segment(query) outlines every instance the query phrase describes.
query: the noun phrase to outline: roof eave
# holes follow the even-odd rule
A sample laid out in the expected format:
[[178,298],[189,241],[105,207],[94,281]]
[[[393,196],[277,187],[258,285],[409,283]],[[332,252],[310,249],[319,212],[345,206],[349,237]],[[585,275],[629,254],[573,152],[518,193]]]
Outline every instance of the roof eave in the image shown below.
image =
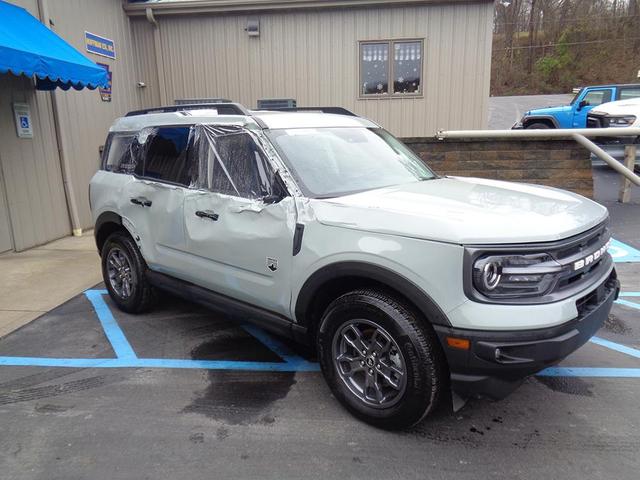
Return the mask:
[[139,2],[133,3],[123,2],[123,7],[128,16],[146,16],[146,9],[152,9],[154,15],[182,15],[191,14],[214,13],[254,12],[289,10],[312,10],[350,8],[360,8],[390,6],[406,6],[438,4],[488,3],[494,0],[180,0],[176,1],[168,0],[160,2]]

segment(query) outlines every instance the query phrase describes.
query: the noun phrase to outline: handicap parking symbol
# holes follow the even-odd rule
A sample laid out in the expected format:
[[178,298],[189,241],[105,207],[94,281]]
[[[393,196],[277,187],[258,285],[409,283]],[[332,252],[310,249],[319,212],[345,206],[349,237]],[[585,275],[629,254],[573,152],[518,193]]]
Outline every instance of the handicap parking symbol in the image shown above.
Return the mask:
[[640,262],[640,251],[631,246],[617,240],[613,239],[612,240],[609,248],[609,252],[613,258],[614,262]]
[[26,116],[21,116],[19,117],[20,121],[20,124],[21,128],[25,129],[29,129],[30,128],[29,123],[29,118]]

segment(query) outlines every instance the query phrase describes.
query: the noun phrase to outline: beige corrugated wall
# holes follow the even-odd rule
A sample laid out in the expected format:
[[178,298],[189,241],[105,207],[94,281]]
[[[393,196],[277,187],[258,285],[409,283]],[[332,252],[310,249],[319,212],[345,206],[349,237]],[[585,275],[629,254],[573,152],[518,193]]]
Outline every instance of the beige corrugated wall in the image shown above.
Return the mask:
[[[31,79],[5,74],[0,77],[0,193],[3,197],[0,201],[0,208],[5,211],[0,213],[0,251],[11,249],[22,250],[48,241],[69,234],[70,228],[55,138],[51,102],[48,93],[35,90]],[[34,134],[32,139],[17,137],[12,106],[13,102],[29,104]],[[37,0],[14,0],[11,2],[27,9],[33,15],[38,17]]]
[[[158,16],[167,98],[170,104],[176,98],[225,97],[254,108],[258,98],[295,98],[300,106],[335,105],[344,107],[377,121],[399,136],[421,136],[433,134],[438,129],[482,128],[486,126],[490,75],[491,28],[493,5],[487,2],[469,4],[365,9],[351,9],[244,15]],[[425,94],[423,98],[358,99],[358,40],[425,38],[424,76]],[[148,85],[145,103],[160,103],[152,27],[146,20],[135,18],[132,22],[136,43],[140,56],[141,77]],[[260,19],[260,37],[249,37],[244,30],[249,17]]]
[[[57,91],[57,95],[61,118],[61,128],[68,157],[72,167],[71,177],[73,182],[79,210],[80,221],[83,228],[93,227],[88,200],[88,188],[90,179],[99,167],[99,147],[103,145],[109,128],[114,119],[140,106],[141,94],[135,85],[137,80],[134,49],[129,19],[123,12],[121,0],[48,0],[49,14],[54,23],[56,32],[91,60],[109,65],[113,73],[112,102],[102,102],[98,90],[66,91]],[[84,30],[115,40],[117,60],[113,60],[85,52]]]
[[[47,93],[34,91],[31,79],[9,75],[0,75],[0,164],[6,192],[6,201],[11,222],[11,235],[16,250],[21,250],[70,234],[70,227],[56,146],[50,99]],[[29,103],[34,135],[33,139],[17,137],[12,102]],[[9,226],[0,224],[0,228],[4,229]]]
[[[14,250],[22,250],[72,233],[62,179],[53,118],[52,103],[48,92],[36,91],[31,79],[6,74],[0,76],[0,183],[0,209],[0,251],[7,249],[7,237],[12,241]],[[104,142],[108,129],[115,118],[140,106],[141,96],[136,87],[136,68],[129,20],[122,9],[121,0],[50,0],[45,2],[54,26],[54,31],[94,61],[109,64],[113,73],[113,91],[112,102],[102,102],[98,91],[82,90],[56,91],[60,114],[60,128],[70,166],[70,174],[74,187],[82,228],[91,228],[92,222],[88,200],[88,182],[99,166],[98,149]],[[116,61],[86,53],[84,43],[85,30],[116,40],[117,57]],[[34,133],[34,139],[19,139],[16,134],[11,102],[25,102],[30,104]],[[11,0],[11,2],[26,9],[38,19],[39,15],[37,0]],[[10,218],[10,229],[6,221]]]

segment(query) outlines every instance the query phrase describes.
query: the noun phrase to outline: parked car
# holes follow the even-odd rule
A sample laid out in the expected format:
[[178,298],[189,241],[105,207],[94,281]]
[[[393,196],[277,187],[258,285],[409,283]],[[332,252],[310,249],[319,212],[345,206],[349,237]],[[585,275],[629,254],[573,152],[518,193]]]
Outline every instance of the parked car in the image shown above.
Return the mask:
[[412,151],[374,122],[355,116],[322,113],[251,112],[236,104],[170,107],[132,113],[114,122],[107,139],[102,166],[91,181],[90,196],[104,281],[113,302],[125,312],[141,313],[153,305],[157,290],[165,290],[257,323],[261,327],[315,347],[325,379],[337,399],[358,418],[382,428],[400,428],[415,424],[431,412],[449,387],[456,396],[483,395],[500,399],[517,387],[524,378],[558,362],[585,343],[602,326],[620,289],[611,257],[607,252],[610,238],[607,208],[578,195],[552,188],[473,178],[442,177],[434,173]]
[[609,128],[640,127],[640,98],[633,98],[631,99],[616,101],[602,104],[590,111],[587,117],[587,128]]
[[586,121],[589,111],[593,108],[604,103],[640,97],[640,84],[627,84],[625,85],[614,85],[592,86],[581,88],[575,96],[569,105],[535,109],[527,111],[519,122],[513,125],[513,129],[529,128],[534,129],[569,128],[586,128]]

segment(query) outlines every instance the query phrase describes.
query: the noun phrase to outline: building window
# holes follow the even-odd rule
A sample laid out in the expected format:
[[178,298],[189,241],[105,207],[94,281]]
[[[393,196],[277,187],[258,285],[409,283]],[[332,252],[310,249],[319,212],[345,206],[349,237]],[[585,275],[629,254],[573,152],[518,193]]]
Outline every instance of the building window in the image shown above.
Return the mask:
[[422,74],[423,40],[403,40],[401,41],[360,42],[360,95],[364,97],[413,96],[422,94]]

